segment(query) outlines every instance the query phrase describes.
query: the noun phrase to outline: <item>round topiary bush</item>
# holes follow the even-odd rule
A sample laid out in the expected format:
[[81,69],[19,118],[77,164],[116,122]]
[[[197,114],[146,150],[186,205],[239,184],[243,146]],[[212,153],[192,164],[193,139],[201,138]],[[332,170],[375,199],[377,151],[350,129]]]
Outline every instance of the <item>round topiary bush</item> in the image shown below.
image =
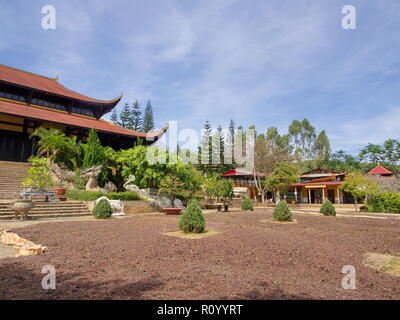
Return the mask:
[[280,201],[273,211],[273,218],[279,221],[292,221],[292,216],[290,208],[288,206],[286,201]]
[[242,210],[245,211],[249,210],[253,211],[253,205],[250,199],[246,196],[242,202],[241,207]]
[[196,199],[191,199],[187,207],[183,212],[180,218],[178,227],[185,233],[201,233],[205,231],[205,220],[202,214],[202,212],[198,202]]
[[102,199],[104,200],[99,201],[92,211],[93,216],[98,219],[105,219],[110,218],[113,212],[111,207],[109,203],[106,199]]
[[322,205],[320,209],[320,213],[321,213],[326,216],[336,216],[336,211],[334,205],[328,200],[326,200]]

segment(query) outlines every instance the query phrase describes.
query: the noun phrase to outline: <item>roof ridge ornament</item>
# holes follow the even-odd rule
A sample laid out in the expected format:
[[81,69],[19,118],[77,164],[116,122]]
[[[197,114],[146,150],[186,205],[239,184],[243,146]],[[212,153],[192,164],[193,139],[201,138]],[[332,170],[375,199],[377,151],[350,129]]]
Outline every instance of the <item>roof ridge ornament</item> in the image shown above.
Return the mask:
[[52,78],[52,80],[57,81],[59,80],[59,77],[57,73],[56,77]]

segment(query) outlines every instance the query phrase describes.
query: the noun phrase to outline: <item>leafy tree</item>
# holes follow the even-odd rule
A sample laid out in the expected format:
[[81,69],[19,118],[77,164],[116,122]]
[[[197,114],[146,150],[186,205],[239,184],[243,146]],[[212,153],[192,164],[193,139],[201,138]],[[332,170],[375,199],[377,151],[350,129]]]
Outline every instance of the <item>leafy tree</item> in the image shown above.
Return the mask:
[[143,132],[147,133],[153,130],[154,130],[155,127],[154,122],[152,105],[149,99],[148,101],[145,108],[145,109],[143,121]]
[[326,134],[325,130],[322,130],[315,141],[315,145],[314,147],[316,155],[316,160],[321,161],[328,160],[331,151],[330,144],[327,134]]
[[381,162],[385,160],[385,152],[383,148],[381,146],[369,143],[367,146],[360,150],[359,157],[362,161],[365,160],[372,163],[377,163]]
[[120,114],[120,122],[119,124],[123,127],[130,129],[133,129],[132,114],[128,103],[125,103]]
[[193,167],[189,166],[187,166],[187,173],[188,173],[184,179],[183,180],[185,184],[185,190],[189,191],[191,196],[193,196],[197,191],[201,190],[203,182],[204,182],[204,177],[198,170]]
[[84,156],[83,163],[83,168],[88,168],[99,165],[103,164],[103,163],[105,159],[104,149],[102,146],[96,130],[92,128],[89,133],[89,135],[87,143],[87,149]]
[[177,195],[181,193],[184,189],[184,183],[179,178],[175,176],[169,175],[160,181],[160,184],[158,192],[160,194],[166,194],[169,198],[171,200],[172,206],[174,206],[174,202]]
[[294,166],[286,162],[282,162],[277,165],[272,174],[269,180],[269,185],[277,192],[279,197],[281,192],[286,192],[292,184],[298,181],[299,176],[298,169]]
[[179,220],[179,224],[178,225],[180,229],[185,233],[201,233],[205,231],[205,220],[200,207],[196,199],[191,199],[187,207],[183,212]]
[[82,144],[78,142],[76,136],[68,137],[62,132],[59,130],[51,128],[52,129],[46,129],[42,127],[38,127],[30,136],[31,139],[35,137],[39,138],[38,145],[38,156],[45,156],[51,161],[64,164],[68,169],[72,169],[76,168],[80,166],[82,162],[81,158],[83,153]]
[[22,186],[33,189],[43,191],[47,188],[52,186],[52,176],[49,168],[47,162],[48,160],[45,158],[36,157],[32,157],[28,159],[32,166],[28,170],[28,177],[23,179]]
[[142,114],[139,102],[137,100],[133,103],[132,108],[131,114],[132,124],[132,129],[136,131],[141,131],[143,128],[143,123]]
[[222,198],[222,201],[226,206],[230,204],[232,200],[233,196],[233,182],[227,179],[220,179],[218,182],[218,194],[217,192],[218,197]]
[[117,108],[114,108],[111,115],[110,119],[112,123],[117,125],[118,123],[118,115]]
[[330,155],[329,160],[325,161],[321,166],[327,168],[325,169],[331,170],[335,172],[347,172],[360,171],[362,168],[361,163],[353,156],[349,154],[342,150],[340,150]]
[[359,200],[364,198],[366,203],[366,197],[375,193],[378,191],[377,185],[375,181],[374,181],[368,176],[360,172],[352,172],[347,174],[345,180],[341,186],[340,186],[343,191],[347,193],[351,194],[354,199],[354,203],[355,211],[357,211],[357,204]]
[[273,218],[279,221],[283,222],[292,221],[292,215],[291,211],[286,202],[287,201],[280,201],[276,206],[273,212]]

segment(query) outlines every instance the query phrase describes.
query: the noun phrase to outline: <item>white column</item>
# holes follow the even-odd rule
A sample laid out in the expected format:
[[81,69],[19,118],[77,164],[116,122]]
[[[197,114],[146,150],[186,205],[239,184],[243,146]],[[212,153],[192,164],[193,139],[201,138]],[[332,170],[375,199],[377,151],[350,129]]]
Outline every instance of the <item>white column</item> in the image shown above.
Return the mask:
[[322,197],[323,195],[322,200],[324,203],[325,201],[325,188],[322,188]]
[[308,189],[309,200],[309,204],[311,204],[311,189]]
[[295,200],[297,203],[297,187],[295,187],[295,193],[294,191],[295,196]]

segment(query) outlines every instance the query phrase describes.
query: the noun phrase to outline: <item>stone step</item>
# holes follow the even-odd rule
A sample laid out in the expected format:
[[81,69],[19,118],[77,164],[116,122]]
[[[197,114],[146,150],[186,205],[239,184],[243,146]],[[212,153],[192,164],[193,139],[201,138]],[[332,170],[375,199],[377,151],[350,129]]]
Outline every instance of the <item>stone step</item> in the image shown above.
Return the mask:
[[[31,217],[36,219],[51,218],[73,217],[78,217],[89,216],[92,214],[89,212],[81,212],[83,213],[67,214],[37,214],[31,215],[33,214],[28,214],[28,217]],[[10,215],[0,215],[0,220],[14,220],[14,214]]]

